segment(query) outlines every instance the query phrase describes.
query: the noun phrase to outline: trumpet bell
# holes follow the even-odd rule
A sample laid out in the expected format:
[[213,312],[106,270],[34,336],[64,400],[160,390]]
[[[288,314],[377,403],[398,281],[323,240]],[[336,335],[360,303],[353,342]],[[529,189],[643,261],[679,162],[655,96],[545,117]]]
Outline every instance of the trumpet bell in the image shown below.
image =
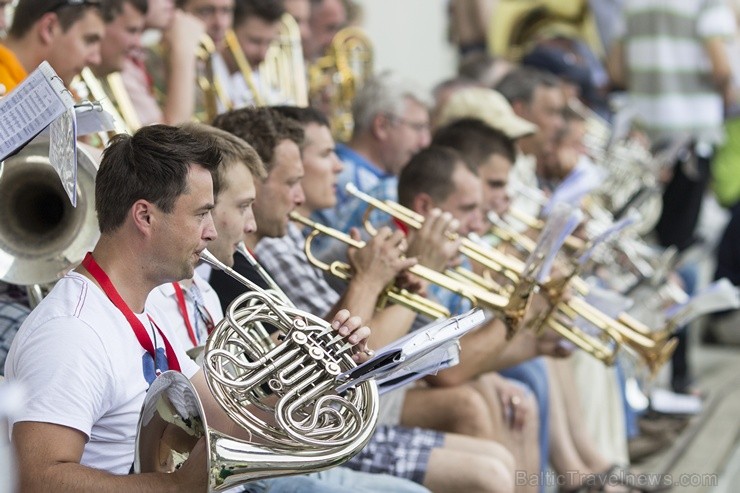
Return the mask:
[[19,153],[5,160],[0,175],[0,281],[20,285],[49,284],[61,278],[71,266],[80,262],[85,254],[95,243],[99,235],[94,204],[94,181],[97,168],[93,158],[83,149],[78,147],[77,196],[77,207],[73,207],[57,173],[49,161],[49,147],[47,143],[31,143]]

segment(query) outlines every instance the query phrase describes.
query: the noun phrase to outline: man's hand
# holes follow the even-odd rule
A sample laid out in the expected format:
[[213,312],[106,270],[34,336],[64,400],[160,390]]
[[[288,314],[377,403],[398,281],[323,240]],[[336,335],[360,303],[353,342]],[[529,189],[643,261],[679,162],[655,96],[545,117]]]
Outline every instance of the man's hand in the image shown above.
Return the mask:
[[[382,227],[378,232],[376,236],[368,241],[362,249],[349,248],[348,253],[348,258],[353,271],[353,277],[356,281],[372,286],[377,292],[381,291],[403,271],[411,267],[417,263],[416,259],[403,257],[407,247],[405,237],[401,231],[392,232],[389,227]],[[354,228],[349,232],[353,239],[359,240],[360,236],[358,231]]]
[[163,33],[163,40],[170,50],[175,50],[189,56],[194,56],[195,50],[202,37],[206,32],[204,23],[196,17],[177,9],[171,24]]
[[448,212],[443,213],[438,209],[434,209],[426,219],[421,229],[410,231],[409,236],[408,256],[417,258],[420,264],[440,272],[453,265],[459,256],[458,252],[461,240],[452,241],[447,237],[447,233],[455,233],[460,223]]
[[367,341],[371,333],[370,328],[362,325],[362,321],[360,317],[352,316],[348,310],[342,308],[334,317],[331,323],[332,328],[345,338],[348,342],[354,346],[355,354],[353,354],[353,360],[358,363],[366,361],[373,352],[367,348]]
[[181,491],[206,491],[208,488],[208,477],[206,464],[207,454],[205,437],[202,437],[196,444],[190,452],[188,458],[177,471],[173,473],[176,483],[182,488]]

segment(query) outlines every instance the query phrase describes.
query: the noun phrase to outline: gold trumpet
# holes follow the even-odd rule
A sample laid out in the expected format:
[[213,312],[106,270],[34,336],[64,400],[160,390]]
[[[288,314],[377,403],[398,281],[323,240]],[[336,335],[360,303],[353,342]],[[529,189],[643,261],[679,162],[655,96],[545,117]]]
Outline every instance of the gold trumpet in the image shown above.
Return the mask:
[[[522,279],[524,263],[492,248],[477,243],[469,238],[459,238],[457,234],[447,233],[448,239],[461,241],[459,252],[494,272],[505,276],[515,287],[508,293],[509,305],[506,312],[508,325],[515,321],[523,320],[532,291],[542,288],[553,308],[529,326],[539,331],[547,326],[607,364],[613,364],[620,344],[627,345],[641,356],[653,373],[667,361],[675,348],[675,341],[655,341],[627,325],[621,320],[615,320],[578,297],[563,299],[564,290],[567,284],[573,284],[577,291],[588,292],[588,286],[585,281],[575,276],[571,276],[563,280],[551,280],[537,287],[532,279]],[[369,219],[372,208],[377,209],[415,229],[423,227],[424,217],[395,202],[380,200],[361,192],[351,184],[346,187],[348,192],[369,204],[364,219],[364,225],[372,236],[376,231]],[[574,323],[577,315],[589,321],[615,342],[614,347],[610,348],[600,339],[589,335],[577,328]],[[496,284],[487,280],[477,283],[479,288],[495,288]],[[470,275],[461,274],[470,280]],[[476,279],[485,279],[480,275]]]
[[[410,267],[409,272],[419,278],[453,292],[467,299],[475,306],[482,306],[502,313],[509,305],[508,298],[499,294],[494,293],[468,282],[464,282],[418,264]],[[357,240],[342,232],[315,222],[294,211],[290,215],[291,219],[313,229],[306,239],[305,252],[310,262],[317,267],[332,274],[340,279],[347,280],[351,279],[351,267],[343,262],[335,261],[330,264],[323,262],[314,256],[311,250],[312,241],[317,235],[322,234],[338,240],[351,247],[360,248],[365,247],[365,242]],[[450,318],[450,312],[445,307],[404,289],[391,284],[383,295],[386,299],[433,318]]]

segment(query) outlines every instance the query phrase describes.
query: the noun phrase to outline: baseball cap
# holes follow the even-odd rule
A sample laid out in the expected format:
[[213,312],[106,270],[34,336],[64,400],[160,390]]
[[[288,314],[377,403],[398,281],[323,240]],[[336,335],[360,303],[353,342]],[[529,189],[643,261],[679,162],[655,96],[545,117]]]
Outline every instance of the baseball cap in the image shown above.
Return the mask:
[[538,126],[516,115],[506,98],[497,91],[486,88],[473,87],[458,90],[450,98],[440,113],[439,126],[444,125],[463,118],[475,118],[479,119],[488,125],[501,131],[510,138],[517,139],[537,132]]

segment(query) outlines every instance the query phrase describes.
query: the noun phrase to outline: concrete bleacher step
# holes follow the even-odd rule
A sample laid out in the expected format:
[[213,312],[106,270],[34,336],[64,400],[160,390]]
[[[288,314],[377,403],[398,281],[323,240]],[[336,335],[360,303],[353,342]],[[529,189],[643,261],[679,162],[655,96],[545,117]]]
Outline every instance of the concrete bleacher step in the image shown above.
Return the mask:
[[696,349],[694,356],[696,371],[700,388],[709,394],[702,413],[692,418],[689,424],[670,448],[643,461],[637,465],[640,470],[661,473],[670,475],[674,486],[671,491],[691,493],[720,493],[720,488],[733,482],[732,492],[738,491],[738,483],[727,479],[727,475],[740,475],[740,456],[738,445],[740,441],[740,351],[736,348],[724,348],[712,346],[702,346]]

